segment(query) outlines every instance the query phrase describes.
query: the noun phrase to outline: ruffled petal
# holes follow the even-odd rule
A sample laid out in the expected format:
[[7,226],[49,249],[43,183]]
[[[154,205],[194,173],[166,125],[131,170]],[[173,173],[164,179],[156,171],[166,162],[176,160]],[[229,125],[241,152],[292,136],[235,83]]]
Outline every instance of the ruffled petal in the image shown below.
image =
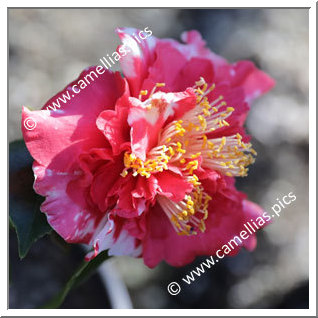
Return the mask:
[[122,228],[122,225],[114,221],[112,216],[108,215],[101,224],[98,234],[94,237],[90,243],[93,246],[94,250],[88,253],[85,258],[88,261],[97,256],[101,252],[105,250],[109,250],[107,254],[111,256],[114,255],[120,256],[121,255],[126,255],[134,257],[139,257],[142,252],[142,248],[138,240],[131,236],[127,230]]
[[131,146],[132,150],[140,159],[145,160],[147,151],[157,145],[158,141],[159,133],[164,124],[173,118],[181,116],[185,112],[195,107],[196,101],[196,97],[192,89],[187,89],[186,91],[177,93],[168,93],[158,92],[153,95],[150,100],[147,100],[148,105],[135,98],[129,98],[131,104],[129,109],[128,122],[131,128]]
[[41,206],[41,211],[46,213],[48,222],[54,229],[58,233],[68,242],[73,243],[88,243],[91,239],[102,217],[102,215],[98,209],[93,209],[84,203],[80,204],[79,202],[82,201],[83,192],[78,188],[76,192],[71,194],[75,197],[79,197],[77,203],[70,198],[68,184],[76,179],[80,176],[81,172],[76,170],[69,172],[58,172],[47,168],[35,162],[33,168],[36,180],[34,184],[34,188],[37,193],[47,198]]
[[[96,127],[96,119],[102,110],[113,108],[116,100],[122,95],[124,87],[124,81],[118,72],[114,74],[107,71],[73,98],[65,104],[61,106],[61,110],[51,111],[46,110],[34,111],[30,111],[24,106],[22,112],[22,129],[23,135],[26,145],[32,156],[37,162],[44,166],[50,166],[51,169],[57,169],[60,171],[67,171],[80,154],[94,147],[101,147],[105,146],[106,142],[104,137]],[[90,68],[81,73],[78,79],[67,86],[67,88],[49,100],[45,105],[43,109],[49,105],[67,90],[71,92],[72,85],[83,79],[94,68]],[[27,130],[23,124],[27,117],[31,117],[37,124],[35,130]]]
[[124,150],[130,149],[130,127],[127,121],[129,109],[128,107],[129,103],[128,96],[128,88],[126,85],[126,90],[124,95],[118,100],[115,106],[115,110],[106,110],[100,113],[99,117],[97,118],[96,125],[101,131],[109,142],[112,148],[113,153],[115,156],[119,154]]
[[216,81],[218,83],[229,83],[231,87],[239,87],[244,90],[245,100],[246,102],[251,103],[255,99],[259,97],[274,87],[275,81],[268,75],[262,71],[256,68],[253,62],[247,61],[240,61],[231,65],[230,64],[222,66],[219,70],[217,74]]
[[177,174],[176,174],[169,170],[167,170],[162,172],[155,175],[156,180],[157,178],[158,184],[158,193],[165,196],[173,201],[178,202],[184,199],[185,195],[191,191],[193,187],[192,186],[185,178]]
[[198,31],[194,30],[191,31],[183,32],[181,36],[181,38],[187,45],[189,51],[187,52],[186,52],[190,59],[194,57],[199,57],[208,59],[212,61],[216,69],[217,67],[227,64],[226,60],[222,57],[212,52],[210,49],[206,48],[206,41],[203,40],[201,35]]
[[[159,262],[164,261],[173,266],[183,266],[193,261],[196,256],[209,255],[215,255],[216,251],[231,240],[234,236],[239,235],[244,228],[244,223],[260,215],[262,210],[259,208],[245,208],[242,202],[240,194],[236,194],[235,200],[229,199],[218,193],[213,196],[209,209],[209,214],[206,223],[206,231],[197,235],[187,236],[179,236],[172,227],[168,219],[158,204],[153,209],[147,216],[147,233],[143,241],[143,256],[145,264],[151,268],[156,266]],[[247,241],[243,241],[243,246],[249,248],[253,247],[254,242],[253,235]],[[237,246],[231,255],[235,254],[240,248]]]
[[141,88],[143,80],[148,74],[148,69],[155,59],[154,50],[157,40],[155,37],[151,36],[139,41],[138,43],[134,35],[138,35],[141,31],[137,29],[131,28],[118,28],[116,31],[121,40],[123,44],[117,48],[119,52],[121,50],[127,52],[126,54],[121,57],[120,62],[125,78],[128,80],[131,90],[131,95],[137,97]]
[[[164,42],[161,40],[157,40],[155,50],[156,59],[148,70],[147,77],[143,78],[142,85],[139,89],[150,90],[154,87],[156,83],[165,83],[165,87],[161,90],[165,92],[178,91],[178,87],[183,87],[179,90],[183,90],[187,87],[185,85],[181,85],[185,79],[183,78],[181,83],[176,83],[176,79],[179,78],[180,74],[184,68],[187,63],[187,57],[174,45],[174,41],[168,41]],[[193,83],[189,86],[193,86]]]

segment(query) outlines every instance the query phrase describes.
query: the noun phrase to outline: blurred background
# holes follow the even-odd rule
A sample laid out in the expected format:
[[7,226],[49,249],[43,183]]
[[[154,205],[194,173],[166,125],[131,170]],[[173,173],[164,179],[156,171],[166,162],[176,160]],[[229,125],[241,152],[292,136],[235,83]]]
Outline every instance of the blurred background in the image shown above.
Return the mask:
[[[33,109],[40,109],[46,101],[78,76],[83,69],[90,65],[97,65],[100,58],[114,51],[120,42],[114,31],[116,27],[128,26],[143,29],[148,26],[156,37],[179,38],[182,31],[196,29],[201,32],[209,48],[232,62],[247,58],[276,79],[277,85],[272,91],[254,103],[247,121],[247,130],[253,136],[252,143],[258,154],[256,162],[251,168],[248,177],[237,181],[237,187],[248,194],[250,200],[255,201],[268,211],[277,199],[292,191],[298,199],[281,212],[281,216],[258,234],[258,246],[253,253],[242,250],[237,256],[224,259],[190,285],[181,284],[182,292],[177,296],[171,296],[165,287],[172,281],[178,282],[205,258],[198,258],[194,263],[182,268],[176,268],[163,264],[154,269],[148,269],[141,260],[124,257],[113,258],[102,268],[100,276],[96,275],[79,288],[71,292],[63,306],[67,308],[107,308],[111,307],[156,308],[308,308],[308,78],[308,9],[207,9],[201,10],[165,9],[9,9],[9,140],[14,141],[22,138],[20,126],[22,104]],[[41,239],[33,246],[28,256],[22,261],[18,260],[15,234],[10,232],[10,285],[9,308],[33,308],[41,305],[56,294],[81,260],[82,251],[72,248],[66,249],[55,244],[57,237]],[[116,280],[111,288],[105,283],[106,277]]]

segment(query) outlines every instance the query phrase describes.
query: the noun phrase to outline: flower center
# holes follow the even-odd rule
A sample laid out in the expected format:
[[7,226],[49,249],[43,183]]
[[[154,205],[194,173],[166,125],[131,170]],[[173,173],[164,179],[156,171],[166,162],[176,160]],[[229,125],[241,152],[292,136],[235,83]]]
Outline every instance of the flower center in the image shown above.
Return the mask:
[[[202,159],[201,166],[211,169],[216,170],[228,176],[246,176],[248,171],[247,166],[255,161],[252,155],[256,155],[255,150],[251,148],[251,144],[242,142],[242,136],[238,133],[234,135],[219,137],[213,137],[213,132],[230,124],[225,120],[236,110],[232,107],[226,107],[226,103],[223,99],[223,96],[219,96],[211,102],[208,101],[207,95],[216,88],[214,84],[209,88],[202,77],[200,81],[196,82],[195,91],[197,98],[197,106],[188,112],[179,120],[174,121],[167,125],[161,133],[158,144],[148,152],[146,160],[144,161],[137,157],[134,153],[126,152],[124,156],[124,163],[125,167],[121,175],[125,177],[130,170],[134,176],[140,175],[148,178],[154,173],[161,172],[168,169],[168,165],[175,165],[189,175],[193,175],[193,171],[198,168],[198,157]],[[156,87],[164,86],[160,82]]]
[[[158,145],[149,151],[144,162],[133,153],[127,151],[124,155],[124,169],[120,176],[125,177],[131,170],[133,177],[138,175],[148,178],[153,174],[169,169],[170,165],[178,168],[190,184],[194,185],[191,193],[186,195],[184,199],[177,203],[159,194],[158,200],[178,234],[185,235],[197,234],[196,229],[205,230],[204,221],[207,216],[208,204],[211,198],[204,190],[195,173],[200,161],[201,167],[218,171],[227,176],[246,176],[248,171],[247,166],[254,162],[255,150],[251,148],[251,144],[242,142],[242,136],[238,133],[234,135],[219,137],[213,137],[213,132],[230,125],[226,120],[236,109],[228,106],[221,95],[209,102],[208,96],[215,88],[214,84],[209,87],[202,77],[193,88],[197,97],[196,106],[185,114],[181,119],[173,121],[163,128],[159,138]],[[141,91],[140,97],[148,94],[146,91]],[[151,97],[156,87],[164,86],[158,83],[150,95]]]

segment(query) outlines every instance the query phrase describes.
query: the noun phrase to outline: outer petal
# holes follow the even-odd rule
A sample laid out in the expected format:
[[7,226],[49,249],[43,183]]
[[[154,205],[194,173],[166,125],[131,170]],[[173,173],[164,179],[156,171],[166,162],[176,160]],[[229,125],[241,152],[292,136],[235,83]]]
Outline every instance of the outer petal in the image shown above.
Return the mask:
[[119,28],[116,30],[120,38],[123,43],[124,44],[117,49],[125,48],[128,53],[124,56],[121,57],[120,62],[124,75],[128,80],[131,90],[131,94],[136,97],[138,96],[143,80],[148,74],[148,69],[155,59],[154,50],[157,40],[155,37],[151,36],[143,40],[139,44],[133,36],[139,34],[140,30],[132,28]]
[[[243,200],[243,206],[244,212],[248,215],[250,215],[251,219],[255,220],[264,212],[262,208],[253,202],[252,202],[248,200]],[[251,251],[255,249],[257,244],[256,236],[251,236],[250,238],[245,241],[245,248]],[[262,228],[266,225],[270,223],[271,223],[271,221],[267,221],[267,223],[262,226]]]
[[[172,266],[183,266],[193,261],[196,256],[203,255],[214,255],[218,249],[231,240],[234,236],[239,234],[244,228],[244,223],[257,216],[261,213],[260,208],[254,209],[245,209],[238,194],[235,201],[231,200],[220,194],[215,194],[211,202],[209,209],[209,215],[206,221],[206,232],[193,236],[180,236],[176,234],[164,213],[158,204],[148,215],[147,226],[147,233],[143,241],[143,256],[145,264],[150,267],[155,267],[160,261],[164,260]],[[243,243],[249,248],[253,247],[253,237]]]
[[[187,63],[187,57],[175,47],[174,43],[178,42],[167,40],[165,41],[161,40],[157,40],[155,50],[156,59],[153,63],[149,69],[149,75],[143,78],[142,85],[139,89],[146,89],[149,91],[153,88],[155,84],[163,82],[166,86],[162,88],[162,91],[169,92],[178,90],[179,89],[175,86],[176,80],[179,76],[180,73],[184,68]],[[184,90],[186,88],[184,84],[180,90]],[[180,83],[177,84],[181,87]],[[193,86],[194,82],[190,85]]]
[[188,87],[192,87],[195,83],[197,81],[202,77],[204,78],[207,83],[212,83],[214,79],[214,69],[213,65],[211,61],[206,59],[194,57],[190,61],[185,64],[178,74],[174,81],[172,85],[173,89],[178,91],[186,89]]
[[[88,243],[95,231],[101,219],[102,215],[100,211],[87,206],[78,204],[72,200],[68,194],[68,184],[72,181],[79,177],[80,171],[66,172],[57,172],[53,170],[47,169],[35,162],[33,168],[36,178],[34,186],[35,191],[46,198],[45,202],[41,206],[42,212],[46,213],[49,224],[67,241],[71,243],[74,242]],[[82,192],[78,191],[73,196],[81,196]]]
[[240,87],[244,90],[245,98],[245,102],[251,103],[255,99],[270,90],[275,85],[275,81],[269,76],[265,73],[255,67],[254,63],[247,61],[240,61],[231,65],[230,64],[222,66],[219,70],[217,74],[216,82],[225,82],[229,83],[233,87]]
[[[209,67],[202,71],[202,63],[209,63],[216,68],[227,63],[225,59],[215,54],[205,47],[205,42],[198,31],[184,32],[181,37],[186,44],[183,44],[171,39],[156,39],[153,35],[138,43],[134,37],[140,30],[129,28],[117,29],[117,31],[125,47],[129,48],[130,52],[120,60],[124,75],[127,78],[131,88],[133,96],[137,97],[141,89],[150,89],[158,82],[162,82],[166,83],[166,87],[163,91],[173,91],[182,90],[189,86],[193,85],[195,80],[199,80],[199,77],[205,75],[208,79],[213,73]],[[191,68],[194,72],[187,73],[186,77],[179,74],[190,70]],[[190,82],[189,75],[194,79],[190,85],[184,81]],[[199,59],[204,60],[200,65],[195,62]]]
[[[57,169],[60,171],[67,171],[81,153],[88,150],[93,147],[102,147],[106,145],[105,139],[96,126],[96,119],[101,111],[108,108],[112,108],[117,98],[122,95],[124,87],[124,81],[118,72],[114,74],[107,71],[77,95],[61,107],[61,109],[56,111],[50,111],[44,110],[31,112],[27,108],[23,107],[22,116],[22,131],[26,145],[32,156],[37,162],[44,166],[50,166],[51,169]],[[31,117],[37,124],[36,128],[32,131],[28,130],[23,126],[23,122],[27,117]],[[89,68],[82,73],[77,80],[68,85],[66,89],[72,92],[71,87],[80,80],[93,69]],[[49,100],[45,107],[62,95],[64,90]]]
[[268,75],[262,71],[257,69],[255,69],[244,81],[242,86],[245,92],[246,96],[245,100],[249,103],[250,103],[255,99],[266,93],[268,91],[274,87],[275,83],[275,81]]
[[127,230],[123,229],[120,223],[116,222],[110,214],[101,223],[98,233],[92,240],[90,243],[94,248],[94,250],[86,255],[86,260],[89,260],[93,258],[99,253],[105,250],[109,249],[108,254],[111,255],[128,255],[134,257],[139,257],[141,254],[141,246],[135,238],[129,234]]
[[189,50],[189,54],[188,52],[189,59],[196,57],[206,58],[212,61],[216,68],[220,66],[224,65],[228,62],[222,57],[212,52],[210,49],[206,48],[206,43],[202,38],[201,34],[197,31],[195,30],[191,30],[193,31],[184,32],[182,33],[181,38],[184,42],[188,44]]
[[[46,213],[50,224],[67,242],[89,242],[101,217],[101,212],[97,207],[89,205],[87,198],[87,185],[90,181],[90,177],[82,176],[83,171],[79,165],[79,155],[96,146],[108,146],[107,142],[96,126],[95,122],[98,115],[102,110],[108,107],[113,107],[115,100],[123,93],[124,83],[119,73],[115,74],[105,72],[89,86],[82,90],[79,95],[73,98],[58,111],[50,111],[44,110],[31,112],[23,107],[22,122],[30,115],[37,123],[36,129],[29,131],[22,127],[26,144],[31,154],[36,161],[34,165],[34,171],[36,180],[34,186],[35,191],[46,198],[45,202],[41,205],[41,210]],[[82,73],[79,78],[68,86],[65,90],[70,90],[73,85],[90,73],[91,67]],[[47,102],[45,108],[62,95],[62,91]],[[78,187],[71,187],[75,183]]]

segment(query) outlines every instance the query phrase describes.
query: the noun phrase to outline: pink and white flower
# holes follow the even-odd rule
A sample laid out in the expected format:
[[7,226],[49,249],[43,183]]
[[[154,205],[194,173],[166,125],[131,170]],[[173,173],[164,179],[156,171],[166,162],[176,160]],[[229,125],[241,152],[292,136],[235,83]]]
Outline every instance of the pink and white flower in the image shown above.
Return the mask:
[[[237,191],[234,185],[234,177],[247,175],[248,165],[254,162],[255,153],[243,128],[251,101],[273,87],[274,81],[247,60],[231,64],[205,47],[205,43],[197,31],[182,33],[183,44],[173,40],[150,37],[138,44],[132,35],[138,31],[133,29],[117,29],[118,34],[124,45],[132,51],[120,60],[124,76],[108,70],[56,112],[45,111],[46,106],[59,97],[60,93],[47,102],[40,111],[31,111],[23,106],[22,121],[30,115],[37,123],[36,129],[29,131],[22,126],[25,142],[34,160],[35,192],[47,198],[41,207],[52,227],[68,242],[89,244],[95,249],[86,257],[91,258],[107,248],[110,255],[129,255],[143,258],[146,265],[153,267],[163,260],[174,266],[182,266],[192,261],[197,255],[211,255],[241,230],[245,222],[262,214],[262,209],[246,199],[246,195]],[[256,237],[251,237],[243,243],[246,248],[253,249],[256,243]],[[66,90],[90,72],[93,68],[87,68]]]

